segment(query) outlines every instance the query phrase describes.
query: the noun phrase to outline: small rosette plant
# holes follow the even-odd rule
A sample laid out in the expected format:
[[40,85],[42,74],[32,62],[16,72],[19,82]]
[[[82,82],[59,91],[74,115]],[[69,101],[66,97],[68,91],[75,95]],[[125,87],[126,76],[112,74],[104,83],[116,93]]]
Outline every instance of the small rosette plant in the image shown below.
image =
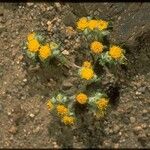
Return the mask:
[[81,81],[84,85],[89,84],[93,82],[95,82],[99,80],[100,80],[100,76],[99,78],[95,73],[92,65],[90,61],[84,61],[82,67],[80,67],[78,71],[78,75],[79,75],[82,81]]
[[34,32],[30,33],[27,37],[27,42],[26,42],[24,47],[25,53],[27,56],[27,57],[36,62],[40,62],[45,63],[51,59],[51,58],[56,56],[59,55],[60,51],[59,49],[59,45],[54,42],[50,42],[46,41],[46,40],[42,34]]
[[73,113],[72,107],[73,106],[69,105],[69,100],[65,95],[59,94],[55,97],[53,97],[47,101],[47,106],[50,112],[52,112],[56,114],[58,114],[56,115],[60,118],[61,122],[62,122],[66,125],[72,125],[74,124],[76,119],[75,118],[74,111]]
[[91,39],[99,40],[103,40],[104,37],[110,34],[109,29],[111,29],[111,22],[108,22],[104,20],[100,19],[94,19],[91,17],[84,17],[80,18],[77,22],[77,29],[82,32],[84,32],[82,33],[86,36],[87,40],[93,40]]
[[102,93],[95,93],[95,95],[91,97],[90,96],[88,102],[89,108],[97,118],[103,118],[106,113],[107,107],[108,109],[109,100],[106,94]]

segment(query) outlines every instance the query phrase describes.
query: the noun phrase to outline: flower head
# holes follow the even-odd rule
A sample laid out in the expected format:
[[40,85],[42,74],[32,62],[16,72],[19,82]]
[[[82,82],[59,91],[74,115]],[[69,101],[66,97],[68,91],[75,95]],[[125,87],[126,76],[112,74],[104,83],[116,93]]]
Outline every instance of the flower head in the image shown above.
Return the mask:
[[85,61],[84,60],[83,65],[82,67],[89,68],[93,67],[91,66],[91,62],[87,61]]
[[62,122],[66,125],[73,125],[75,121],[75,118],[71,116],[65,116],[62,118]]
[[97,26],[99,30],[103,30],[107,28],[108,26],[108,22],[103,20],[98,20],[98,26]]
[[113,58],[115,59],[119,59],[122,58],[123,54],[123,48],[122,50],[119,46],[115,46],[115,45],[111,47],[109,51],[109,55]]
[[97,41],[93,41],[95,42],[92,42],[90,48],[92,52],[97,54],[102,52],[104,47],[103,44]]
[[39,50],[39,55],[41,59],[45,59],[49,57],[50,55],[51,57],[52,52],[48,44],[44,45],[46,46],[41,46],[41,48]]
[[68,108],[67,108],[63,105],[61,104],[56,107],[58,114],[63,115],[69,114],[68,113]]
[[82,19],[81,17],[77,23],[77,28],[81,30],[85,30],[83,29],[87,28],[88,24],[88,19],[86,17],[82,17]]
[[51,101],[50,100],[47,102],[47,106],[49,110],[52,110],[54,106],[53,105]]
[[76,100],[81,104],[85,104],[86,103],[88,98],[86,94],[82,93],[81,93],[76,96]]
[[97,106],[100,110],[105,110],[107,108],[108,104],[109,101],[105,98],[102,98],[100,99],[96,102]]
[[35,32],[33,32],[29,34],[27,38],[28,41],[30,41],[34,39],[35,37]]
[[97,20],[93,20],[93,19],[89,21],[88,24],[88,28],[92,30],[95,28],[97,28],[98,24],[98,21]]
[[38,43],[37,39],[33,39],[29,41],[27,45],[29,51],[33,52],[37,52],[40,46],[39,41]]
[[81,68],[80,74],[81,78],[88,80],[92,79],[94,76],[94,72],[92,68],[88,68],[82,67],[84,68]]

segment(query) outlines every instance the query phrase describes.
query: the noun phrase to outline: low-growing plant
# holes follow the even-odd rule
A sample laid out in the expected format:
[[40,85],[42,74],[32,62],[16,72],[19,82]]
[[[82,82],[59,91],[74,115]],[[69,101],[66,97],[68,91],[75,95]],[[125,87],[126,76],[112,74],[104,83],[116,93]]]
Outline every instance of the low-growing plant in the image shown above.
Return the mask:
[[[47,101],[47,106],[50,112],[57,115],[60,119],[65,125],[74,125],[77,120],[75,112],[75,104],[86,106],[91,113],[98,118],[102,118],[105,116],[106,112],[109,107],[109,102],[110,100],[106,93],[100,88],[95,91],[94,88],[92,93],[88,93],[86,90],[87,85],[89,85],[94,82],[99,82],[103,81],[102,76],[96,74],[94,70],[97,62],[102,66],[108,71],[110,67],[122,64],[126,64],[125,50],[115,43],[115,44],[111,43],[109,39],[109,35],[112,29],[112,23],[105,21],[101,19],[94,19],[91,17],[83,17],[78,20],[76,24],[77,26],[77,30],[83,34],[88,45],[87,49],[87,53],[91,55],[91,60],[85,60],[80,67],[78,65],[77,70],[78,74],[77,75],[80,81],[81,87],[72,96],[68,96],[64,94],[60,93],[57,95],[51,98]],[[60,45],[53,42],[49,42],[44,39],[42,35],[32,32],[34,33],[29,34],[25,46],[25,52],[28,57],[37,62],[47,63],[52,57],[56,57],[60,58],[59,55],[62,57],[60,54]]]

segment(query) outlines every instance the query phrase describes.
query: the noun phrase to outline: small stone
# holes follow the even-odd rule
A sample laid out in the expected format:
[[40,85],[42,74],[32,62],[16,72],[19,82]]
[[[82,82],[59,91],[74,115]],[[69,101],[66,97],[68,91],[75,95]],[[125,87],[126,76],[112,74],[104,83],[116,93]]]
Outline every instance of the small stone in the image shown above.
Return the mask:
[[138,92],[143,93],[145,92],[146,88],[147,87],[140,87],[138,90]]
[[32,132],[37,133],[40,131],[40,127],[38,127],[40,126],[36,127],[36,129]]
[[117,143],[118,144],[114,144],[114,148],[119,148],[119,144]]
[[12,126],[9,130],[10,133],[15,134],[17,133],[17,127],[16,126]]
[[113,129],[114,133],[118,133],[120,129],[121,128],[117,125],[115,125]]
[[67,89],[65,90],[69,89],[71,89],[69,88],[73,86],[73,85],[70,81],[66,80],[64,80],[63,84],[62,82],[62,87],[64,90]]
[[23,78],[23,82],[27,82],[27,81],[26,77],[24,80]]
[[143,130],[141,126],[137,126],[133,128],[134,133],[137,135]]
[[136,94],[137,95],[141,95],[141,92],[136,91],[135,95]]
[[59,2],[55,2],[55,6],[59,9],[57,10],[61,10],[61,4]]
[[62,54],[67,55],[69,55],[69,51],[65,50],[62,52]]
[[27,6],[29,6],[29,7],[34,5],[34,3],[29,2],[28,1]]
[[35,115],[31,113],[29,116],[32,118],[36,117],[35,116]]
[[136,119],[134,117],[130,117],[130,121],[131,123],[135,123]]
[[53,8],[54,7],[51,6],[47,7],[47,11],[49,11],[50,9],[50,12]]

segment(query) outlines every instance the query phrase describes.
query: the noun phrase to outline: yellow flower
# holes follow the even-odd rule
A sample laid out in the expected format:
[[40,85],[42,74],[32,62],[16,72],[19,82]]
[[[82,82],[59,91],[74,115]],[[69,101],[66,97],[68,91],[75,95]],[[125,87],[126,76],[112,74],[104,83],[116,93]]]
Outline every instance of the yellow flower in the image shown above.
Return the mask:
[[33,32],[29,34],[27,38],[29,42],[30,41],[33,40],[35,37],[35,32]]
[[85,104],[86,103],[88,98],[86,94],[82,93],[81,93],[76,96],[76,100],[81,104]]
[[46,46],[41,46],[40,50],[39,51],[39,55],[41,59],[45,59],[52,55],[52,52],[48,44],[44,45]]
[[85,30],[83,29],[87,28],[88,24],[88,21],[86,17],[82,17],[82,19],[81,17],[77,23],[77,28],[81,30]]
[[87,68],[84,67],[81,69],[81,73],[80,71],[81,78],[83,78],[87,80],[89,80],[93,78],[94,76],[94,72],[92,68]]
[[69,114],[68,113],[68,109],[63,105],[59,105],[56,107],[58,114],[63,115]]
[[90,47],[91,51],[97,54],[102,52],[104,47],[103,44],[97,41],[93,41],[95,42],[92,42]]
[[39,42],[35,39],[32,39],[32,40],[28,42],[27,46],[29,51],[33,52],[37,52],[40,46]]
[[108,101],[109,102],[106,98],[102,98],[96,102],[97,106],[100,110],[105,110],[108,105]]
[[88,26],[92,31],[95,27],[96,29],[98,25],[98,21],[96,20],[90,20],[88,24]]
[[51,101],[50,100],[47,102],[47,106],[49,110],[52,110],[54,106],[53,105]]
[[85,61],[84,60],[83,67],[87,68],[91,68],[92,66],[91,67],[91,62],[87,61]]
[[109,55],[113,58],[115,59],[119,59],[122,58],[123,54],[123,48],[122,50],[119,46],[115,46],[115,45],[111,47],[109,51]]
[[108,26],[108,22],[103,20],[98,20],[98,29],[103,30],[107,28]]
[[66,125],[73,125],[75,121],[75,118],[71,116],[65,116],[62,118],[62,122]]

